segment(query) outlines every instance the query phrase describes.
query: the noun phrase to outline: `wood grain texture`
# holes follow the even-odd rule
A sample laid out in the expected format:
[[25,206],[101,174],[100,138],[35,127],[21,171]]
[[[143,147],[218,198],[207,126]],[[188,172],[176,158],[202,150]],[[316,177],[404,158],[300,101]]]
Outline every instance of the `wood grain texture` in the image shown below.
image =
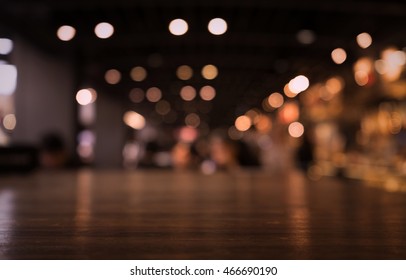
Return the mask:
[[49,173],[40,172],[23,177],[0,177],[0,259],[7,259],[406,259],[406,195],[402,193],[390,193],[380,189],[367,187],[356,181],[341,181],[337,179],[323,179],[319,181],[310,181],[296,172],[274,175],[256,171],[243,171],[236,173],[220,173],[209,176],[196,173],[183,173],[166,171],[142,172],[80,170]]

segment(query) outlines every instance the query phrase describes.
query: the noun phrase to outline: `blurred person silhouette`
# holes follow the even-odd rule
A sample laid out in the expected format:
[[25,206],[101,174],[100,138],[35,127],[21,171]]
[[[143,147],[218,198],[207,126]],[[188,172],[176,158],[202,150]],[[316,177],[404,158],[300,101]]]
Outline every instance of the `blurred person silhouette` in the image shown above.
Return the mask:
[[246,143],[242,141],[234,141],[223,135],[217,135],[212,135],[209,146],[210,158],[214,161],[216,165],[219,170],[232,170],[241,167],[256,167],[260,166],[258,158],[252,151]]
[[143,153],[143,155],[139,163],[139,167],[148,169],[152,168],[156,168],[158,167],[156,163],[155,158],[156,154],[161,150],[157,141],[153,140],[146,143]]
[[300,169],[301,170],[306,172],[312,164],[314,160],[313,152],[314,148],[314,140],[310,131],[306,130],[302,138],[302,140],[296,152],[296,158],[297,164]]
[[134,169],[137,168],[143,152],[140,144],[138,141],[130,139],[124,146],[122,154],[123,154],[123,164],[124,168],[130,169]]
[[41,167],[53,169],[67,167],[69,162],[69,158],[65,143],[62,137],[58,133],[54,132],[51,132],[44,134],[41,140],[39,158],[40,163]]
[[177,142],[173,147],[171,151],[172,165],[174,169],[180,170],[191,169],[195,169],[197,166],[199,161],[197,152],[193,144],[189,143],[181,142]]
[[239,167],[237,156],[237,147],[234,142],[227,138],[219,135],[216,135],[211,137],[209,144],[209,151],[210,157],[215,163],[218,170],[231,170]]
[[236,142],[238,155],[237,156],[239,164],[244,167],[259,167],[260,163],[259,158],[257,154],[253,149],[253,148],[249,146],[246,142],[239,140],[237,141]]
[[266,142],[261,143],[261,162],[263,167],[268,171],[274,173],[279,173],[288,171],[295,167],[296,162],[294,157],[296,156],[296,147],[294,150],[291,140],[286,131],[286,127],[282,124],[278,122],[274,122],[272,129],[265,141]]

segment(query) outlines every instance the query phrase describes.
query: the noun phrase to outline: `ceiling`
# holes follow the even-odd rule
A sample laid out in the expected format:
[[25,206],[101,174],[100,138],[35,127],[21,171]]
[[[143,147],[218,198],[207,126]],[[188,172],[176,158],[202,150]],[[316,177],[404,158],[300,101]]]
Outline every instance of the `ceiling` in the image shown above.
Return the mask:
[[[153,86],[161,88],[165,99],[180,113],[199,111],[199,106],[209,106],[201,115],[211,126],[230,125],[235,117],[253,107],[261,107],[261,101],[273,91],[282,91],[283,87],[290,79],[299,74],[307,75],[311,83],[324,80],[334,74],[347,75],[357,57],[365,55],[377,57],[383,48],[392,45],[402,48],[406,46],[406,2],[398,0],[378,1],[371,0],[354,3],[350,1],[305,1],[293,0],[275,1],[209,0],[187,1],[143,0],[139,1],[119,0],[112,1],[90,0],[29,1],[13,0],[1,0],[0,23],[4,32],[17,33],[52,55],[73,59],[79,80],[77,86],[92,85],[100,93],[114,95],[124,106],[146,113],[153,111],[153,105],[145,101],[140,104],[133,104],[127,96],[132,88],[138,87],[144,90]],[[179,97],[179,90],[184,85],[191,85],[198,89],[205,85],[216,87],[217,97],[208,104],[198,100],[185,104]],[[97,38],[92,31],[99,21],[109,21],[115,28],[115,33],[111,38],[104,40]],[[219,16],[228,22],[228,30],[224,35],[216,36],[207,31],[208,20]],[[184,36],[174,36],[168,32],[168,23],[174,18],[183,18],[189,23],[189,30]],[[77,35],[72,41],[62,42],[55,36],[57,28],[65,23],[76,27]],[[148,78],[142,82],[133,82],[128,74],[133,66],[144,66],[148,72]],[[120,70],[124,76],[118,85],[109,85],[104,80],[105,71],[112,68]],[[205,64],[215,64],[219,70],[218,78],[210,81],[205,80],[199,73]],[[365,51],[357,46],[355,36],[362,32],[370,33],[374,41],[373,45]],[[192,66],[195,75],[189,81],[180,81],[176,76],[177,67],[184,64]],[[347,50],[348,60],[342,65],[334,64],[330,56],[332,49],[341,47]],[[314,31],[315,39],[311,44],[300,43],[296,36],[301,29]]]

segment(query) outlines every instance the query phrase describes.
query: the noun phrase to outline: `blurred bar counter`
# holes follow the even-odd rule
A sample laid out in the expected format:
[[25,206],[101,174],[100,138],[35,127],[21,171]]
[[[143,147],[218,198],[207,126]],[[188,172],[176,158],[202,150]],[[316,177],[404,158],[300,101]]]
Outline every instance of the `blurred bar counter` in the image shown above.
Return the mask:
[[205,175],[195,172],[151,171],[89,170],[84,169],[77,171],[38,171],[25,176],[9,175],[0,177],[0,259],[406,259],[406,194],[402,192],[389,192],[381,188],[371,188],[356,180],[323,177],[315,181],[296,171],[288,171],[277,173],[241,169],[236,172],[220,172],[210,175]]
[[400,164],[389,164],[377,162],[372,162],[365,158],[364,160],[355,162],[348,162],[344,165],[331,161],[321,161],[309,168],[307,174],[310,179],[317,180],[325,176],[328,177],[340,177],[359,181],[366,186],[384,189],[385,191],[392,192],[406,192],[406,174],[405,163],[401,162]]

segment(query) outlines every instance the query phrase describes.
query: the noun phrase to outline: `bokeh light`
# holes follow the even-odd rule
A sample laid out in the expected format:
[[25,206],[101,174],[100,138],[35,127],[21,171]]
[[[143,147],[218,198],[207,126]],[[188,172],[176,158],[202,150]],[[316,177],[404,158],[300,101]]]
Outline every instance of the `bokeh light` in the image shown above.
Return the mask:
[[95,90],[90,88],[86,88],[88,89],[82,89],[77,92],[76,97],[77,102],[81,105],[84,106],[92,103],[95,102],[96,98],[97,98],[97,94]]
[[176,73],[177,77],[181,80],[188,80],[192,78],[193,74],[193,70],[190,66],[186,65],[182,65],[178,67]]
[[254,108],[249,110],[245,113],[245,117],[246,116],[250,118],[252,123],[254,123],[258,120],[260,115],[261,115],[261,112],[256,108]]
[[390,63],[400,66],[404,66],[406,63],[406,55],[404,51],[396,50],[388,57]]
[[386,62],[382,59],[378,59],[380,60],[376,60],[374,64],[375,68],[378,73],[382,75],[386,73],[387,69],[386,68]]
[[243,132],[248,130],[252,125],[252,123],[251,119],[247,116],[243,115],[244,116],[240,116],[235,120],[235,124],[236,129]]
[[76,99],[79,104],[84,106],[85,105],[90,104],[92,98],[91,95],[90,91],[86,89],[82,89],[78,91],[76,95]]
[[177,36],[184,35],[188,30],[188,25],[186,21],[182,19],[174,19],[176,20],[172,20],[169,25],[169,30],[172,34]]
[[210,80],[212,80],[216,78],[218,74],[218,70],[217,67],[211,64],[207,65],[202,68],[202,75],[205,79]]
[[107,83],[112,85],[117,84],[120,82],[121,78],[121,74],[118,70],[114,69],[109,69],[111,70],[106,71],[105,75],[105,79]]
[[368,48],[372,43],[372,39],[371,35],[365,32],[358,35],[357,34],[356,40],[359,46],[364,49]]
[[10,130],[14,130],[16,126],[17,123],[16,118],[14,114],[8,114],[4,116],[3,121],[3,125],[5,129]]
[[344,63],[347,58],[347,55],[345,50],[341,48],[337,48],[333,50],[331,54],[331,57],[335,64],[340,64]]
[[106,39],[112,36],[114,32],[114,27],[110,23],[104,22],[100,22],[102,23],[97,24],[94,30],[95,33],[97,37],[102,39]]
[[90,130],[84,130],[79,133],[78,138],[78,143],[77,152],[81,159],[87,162],[91,162],[93,160],[94,154],[94,145],[96,141],[96,137],[94,132]]
[[269,117],[264,115],[260,115],[257,119],[255,123],[255,126],[257,130],[261,133],[265,133],[263,134],[270,132],[272,128],[272,121]]
[[130,77],[133,78],[131,79],[137,82],[140,82],[146,79],[147,75],[147,72],[145,68],[140,66],[133,67],[130,73]]
[[197,128],[200,124],[201,121],[199,116],[195,113],[191,113],[187,115],[185,119],[185,124],[190,127]]
[[333,78],[329,78],[326,82],[326,84],[325,86],[328,91],[333,94],[338,94],[343,89],[344,85],[344,81],[342,78],[338,77],[331,77]]
[[284,98],[283,98],[282,94],[278,93],[279,92],[275,92],[271,94],[270,94],[268,98],[268,102],[270,106],[274,108],[278,108],[282,106],[284,102]]
[[356,82],[359,86],[364,86],[368,84],[369,80],[368,73],[364,71],[360,70],[361,71],[356,71],[354,74],[354,78]]
[[130,100],[135,103],[140,103],[144,100],[145,96],[144,91],[140,88],[134,88],[130,91],[129,96]]
[[152,87],[147,90],[146,95],[147,100],[151,102],[158,102],[162,97],[162,93],[160,89],[156,87]]
[[324,85],[318,84],[316,88],[317,88],[318,95],[321,99],[325,101],[329,101],[333,99],[335,95],[335,94],[330,91],[326,85]]
[[204,160],[201,164],[201,165],[200,169],[202,173],[206,175],[210,175],[215,173],[217,169],[216,164],[214,161],[210,160]]
[[15,65],[5,64],[1,64],[0,62],[0,95],[12,95],[16,89],[17,85],[17,69]]
[[64,25],[60,27],[59,27],[57,31],[57,36],[60,40],[65,41],[69,41],[73,39],[76,34],[76,29],[73,27],[68,25]]
[[94,124],[96,119],[96,107],[94,103],[93,102],[87,103],[86,101],[86,105],[79,106],[78,111],[78,120],[80,124],[86,126],[90,126]]
[[139,130],[145,127],[146,122],[144,117],[138,113],[133,111],[129,111],[125,113],[123,119],[125,124],[129,126],[134,129]]
[[208,86],[203,86],[200,90],[200,95],[201,99],[206,101],[210,101],[214,99],[216,95],[216,91],[212,86],[206,85]]
[[181,88],[180,95],[182,99],[186,101],[190,101],[194,99],[195,99],[196,95],[196,89],[194,87],[190,86],[185,86]]
[[197,138],[199,134],[197,130],[193,127],[189,126],[185,126],[181,128],[180,129],[178,132],[178,137],[179,141],[187,143],[191,143],[195,141]]
[[363,58],[358,59],[354,65],[354,77],[357,84],[361,86],[364,86],[372,82],[372,72],[374,68],[374,64],[372,60],[371,59],[367,57],[363,57]]
[[309,81],[307,77],[302,75],[300,75],[296,77],[289,82],[288,85],[290,91],[295,94],[299,94],[301,92],[305,91],[309,86]]
[[294,122],[290,124],[288,128],[289,135],[295,138],[297,138],[301,137],[304,133],[304,126],[299,122]]
[[289,83],[288,83],[284,86],[283,91],[285,95],[286,96],[290,98],[293,98],[297,96],[297,93],[293,93],[290,89],[289,87]]
[[383,75],[383,78],[387,81],[391,82],[395,81],[399,79],[403,70],[403,67],[406,63],[406,55],[404,51],[397,50],[396,48],[391,47],[386,49],[382,52],[382,59],[377,61],[375,64],[375,67],[379,73]]
[[0,55],[7,55],[12,52],[13,46],[13,41],[7,38],[0,38]]
[[288,102],[290,103],[285,103],[285,105],[280,109],[279,114],[279,118],[282,123],[287,124],[295,121],[298,120],[299,116],[299,108],[296,102]]
[[227,23],[224,19],[220,18],[215,18],[209,21],[208,28],[209,32],[214,35],[220,35],[224,34],[227,30],[228,26],[227,27]]
[[267,97],[263,99],[261,103],[261,106],[263,110],[267,112],[271,112],[275,110],[275,108],[271,107],[268,100],[268,97]]

